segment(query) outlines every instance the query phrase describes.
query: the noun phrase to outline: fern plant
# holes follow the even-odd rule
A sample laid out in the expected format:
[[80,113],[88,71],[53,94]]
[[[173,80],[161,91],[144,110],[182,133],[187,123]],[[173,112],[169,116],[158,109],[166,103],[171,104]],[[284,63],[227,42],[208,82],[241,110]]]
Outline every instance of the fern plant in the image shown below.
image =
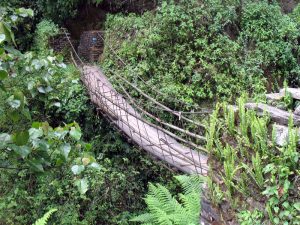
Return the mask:
[[263,174],[263,166],[260,154],[258,153],[260,152],[256,152],[255,156],[252,156],[252,167],[248,166],[247,164],[243,164],[243,166],[246,170],[247,172],[250,176],[255,182],[260,189],[262,189],[264,185],[264,181],[265,181]]
[[268,149],[268,145],[267,140],[268,142],[268,127],[267,129],[268,122],[268,118],[267,116],[260,118],[257,117],[253,111],[248,111],[251,123],[250,128],[251,132],[251,136],[253,140],[254,149],[263,153],[263,154],[267,153]]
[[210,121],[207,133],[207,143],[206,148],[210,151],[214,150],[213,149],[214,142],[218,128],[218,116],[220,108],[220,105],[218,104],[217,103],[216,108],[213,112],[210,118]]
[[145,225],[194,225],[199,224],[200,213],[201,207],[200,203],[201,187],[203,182],[203,178],[199,176],[195,175],[190,176],[183,175],[179,176],[174,176],[180,183],[184,193],[178,194],[178,200],[173,196],[167,188],[159,184],[156,185],[152,184],[149,185],[149,191],[145,199],[147,206],[148,212],[131,219],[132,222],[139,222]]
[[37,220],[33,225],[46,225],[47,223],[47,222],[52,214],[58,210],[56,209],[52,209],[50,210],[46,213],[45,213],[43,217]]
[[234,134],[235,130],[235,113],[233,107],[234,106],[227,106],[227,104],[224,104],[223,108],[225,121],[229,132],[230,134]]
[[243,98],[239,98],[238,101],[238,110],[239,114],[240,126],[241,133],[246,139],[248,136],[248,130],[249,124],[248,117],[247,119],[248,114],[245,108],[245,101],[247,101]]

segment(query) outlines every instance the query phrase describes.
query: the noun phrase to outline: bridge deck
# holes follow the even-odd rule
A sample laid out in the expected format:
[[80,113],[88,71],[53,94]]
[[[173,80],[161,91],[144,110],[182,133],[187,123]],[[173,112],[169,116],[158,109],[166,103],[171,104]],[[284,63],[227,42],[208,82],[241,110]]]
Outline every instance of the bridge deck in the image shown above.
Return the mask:
[[139,146],[146,151],[181,171],[189,174],[193,174],[195,173],[203,175],[207,175],[208,168],[207,163],[207,156],[197,151],[187,147],[178,142],[177,140],[153,124],[146,120],[127,102],[125,98],[116,91],[99,68],[95,66],[84,66],[82,79],[87,89],[93,103],[97,105],[103,113],[105,113],[118,128]]

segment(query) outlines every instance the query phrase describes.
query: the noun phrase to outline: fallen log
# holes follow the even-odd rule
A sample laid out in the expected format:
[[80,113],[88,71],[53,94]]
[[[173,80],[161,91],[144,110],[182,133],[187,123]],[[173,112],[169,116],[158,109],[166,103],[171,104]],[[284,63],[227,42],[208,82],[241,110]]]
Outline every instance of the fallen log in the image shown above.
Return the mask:
[[145,122],[141,115],[116,91],[98,67],[92,66],[84,66],[82,79],[87,89],[93,103],[97,105],[102,111],[110,117],[113,123],[135,143],[143,149],[181,171],[190,174],[198,173],[197,174],[207,175],[208,168],[207,163],[207,156],[189,148],[181,144],[175,139],[166,133],[147,122]]
[[275,107],[270,106],[266,104],[260,103],[246,103],[245,106],[247,109],[251,109],[256,111],[258,115],[262,116],[262,115],[266,114],[270,116],[271,120],[280,124],[284,125],[288,125],[288,123],[290,116],[293,116],[294,125],[299,126],[300,124],[300,116],[298,116],[292,113],[279,109]]

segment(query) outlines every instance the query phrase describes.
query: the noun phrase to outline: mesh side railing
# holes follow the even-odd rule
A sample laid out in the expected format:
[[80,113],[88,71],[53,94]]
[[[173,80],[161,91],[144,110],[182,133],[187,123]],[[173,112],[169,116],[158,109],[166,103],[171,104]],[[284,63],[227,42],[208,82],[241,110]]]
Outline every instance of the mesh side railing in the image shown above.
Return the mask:
[[[176,168],[182,171],[190,174],[193,173],[206,175],[208,170],[207,163],[207,158],[208,157],[198,151],[187,146],[196,144],[186,142],[183,137],[163,128],[164,121],[158,119],[150,121],[144,118],[145,111],[143,112],[129,103],[133,99],[127,99],[116,91],[109,82],[100,69],[94,66],[84,66],[82,79],[87,88],[92,100],[100,109],[103,113],[107,114],[114,124],[124,133],[140,147]],[[189,136],[188,131],[185,135]]]

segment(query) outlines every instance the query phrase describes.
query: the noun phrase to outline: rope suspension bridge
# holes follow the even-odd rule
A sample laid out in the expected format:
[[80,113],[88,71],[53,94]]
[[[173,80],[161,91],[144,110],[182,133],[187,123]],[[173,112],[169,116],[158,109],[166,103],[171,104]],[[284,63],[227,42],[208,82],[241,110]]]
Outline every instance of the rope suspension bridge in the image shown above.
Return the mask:
[[[75,65],[80,69],[82,81],[86,88],[92,102],[96,105],[98,110],[108,118],[121,132],[127,136],[129,140],[153,156],[163,161],[171,167],[188,174],[198,174],[206,177],[208,173],[208,160],[207,151],[205,148],[206,139],[203,135],[205,132],[206,127],[194,118],[205,112],[181,112],[172,109],[155,99],[131,82],[120,75],[110,71],[113,75],[111,78],[115,87],[111,83],[98,66],[86,64],[80,57],[71,42],[66,32],[64,31],[72,49],[71,58]],[[206,200],[205,193],[203,193],[201,223],[206,225],[213,217],[217,217]],[[151,86],[150,89],[154,90],[156,95],[163,95],[159,91],[155,91]],[[130,93],[133,91],[138,98],[134,98]],[[116,57],[124,64],[124,62],[116,53]],[[144,86],[149,84],[139,77],[144,84]],[[104,39],[99,33],[99,38]],[[178,98],[173,100],[179,102]],[[74,58],[73,52],[76,58]]]

